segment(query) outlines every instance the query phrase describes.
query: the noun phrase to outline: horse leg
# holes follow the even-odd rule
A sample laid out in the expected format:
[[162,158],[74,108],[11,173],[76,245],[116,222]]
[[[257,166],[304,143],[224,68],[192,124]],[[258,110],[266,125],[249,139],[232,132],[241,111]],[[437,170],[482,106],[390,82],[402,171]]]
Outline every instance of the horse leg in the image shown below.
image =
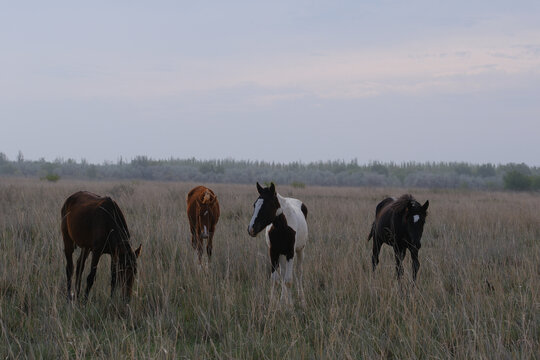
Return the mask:
[[396,270],[397,278],[399,281],[403,274],[403,267],[402,263],[405,256],[405,253],[406,249],[398,248],[400,247],[395,246],[394,248],[396,264]]
[[83,270],[84,270],[85,262],[89,254],[90,250],[86,248],[81,248],[81,252],[77,261],[76,276],[76,285],[75,283],[77,299],[79,297],[80,293],[81,281]]
[[300,299],[302,307],[306,308],[306,303],[305,296],[303,288],[303,280],[302,282],[303,274],[303,266],[302,266],[304,254],[304,249],[301,249],[296,251],[296,261],[297,265],[296,266],[295,277],[298,289],[298,295]]
[[118,261],[118,257],[113,254],[111,256],[111,297],[113,296],[115,289],[117,278]]
[[193,248],[196,249],[197,247],[197,240],[196,231],[194,227],[190,225],[191,237],[191,243]]
[[199,265],[203,266],[202,265],[203,245],[204,240],[199,236],[197,236],[196,239],[196,247],[198,259]]
[[72,257],[74,249],[72,243],[65,245],[65,249],[64,250],[67,264],[66,264],[67,286],[67,294],[68,300],[73,300],[73,296],[71,286],[72,288],[72,277],[74,269],[73,259]]
[[379,261],[379,255],[382,244],[376,237],[374,237],[373,244],[372,263],[372,271],[374,272],[377,265],[378,265]]
[[101,252],[99,252],[93,251],[92,254],[91,269],[89,274],[87,278],[87,285],[85,295],[85,300],[87,300],[91,288],[94,282],[97,269],[97,267],[101,254]]
[[214,232],[210,232],[208,236],[208,240],[206,250],[208,257],[208,258],[209,263],[211,258],[212,252],[212,248],[213,244],[212,239],[213,241],[213,236]]
[[63,216],[61,224],[61,228],[62,236],[64,244],[64,251],[66,259],[66,265],[67,287],[67,294],[68,300],[73,300],[73,295],[71,290],[72,284],[72,278],[74,267],[73,262],[73,258],[72,258],[75,247],[74,242],[71,238],[68,231],[67,224],[67,220],[65,216]]
[[280,280],[280,276],[278,271],[279,265],[279,255],[277,252],[273,251],[272,247],[270,246],[269,250],[269,254],[271,263],[270,286],[270,298],[269,303],[271,306],[274,302],[274,290],[275,286]]
[[289,290],[292,285],[292,263],[293,259],[287,260],[285,255],[280,255],[279,260],[279,264],[280,268],[282,289],[281,297],[281,301],[288,305],[292,305],[292,298]]
[[411,253],[412,263],[413,279],[415,283],[416,281],[417,273],[419,269],[420,265],[418,258],[418,249],[414,248],[415,249],[409,249],[410,253]]

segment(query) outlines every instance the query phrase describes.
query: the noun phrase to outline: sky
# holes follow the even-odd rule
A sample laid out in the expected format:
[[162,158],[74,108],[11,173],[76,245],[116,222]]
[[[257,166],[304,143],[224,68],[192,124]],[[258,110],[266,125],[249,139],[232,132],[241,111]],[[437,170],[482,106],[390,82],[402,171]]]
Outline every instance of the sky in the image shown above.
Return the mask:
[[26,159],[74,159],[97,163],[129,160],[141,154],[156,159],[178,158],[260,160],[277,162],[343,160],[395,162],[458,161],[501,164],[515,162],[540,166],[540,1],[435,1],[99,1],[22,1],[0,3],[0,151],[13,161],[20,150]]

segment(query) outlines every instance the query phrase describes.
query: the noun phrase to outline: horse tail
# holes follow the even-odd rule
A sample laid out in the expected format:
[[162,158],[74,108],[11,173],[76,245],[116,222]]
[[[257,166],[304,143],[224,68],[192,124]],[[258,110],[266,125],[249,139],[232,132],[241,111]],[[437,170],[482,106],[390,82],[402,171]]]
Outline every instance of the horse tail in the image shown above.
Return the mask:
[[374,239],[375,233],[375,222],[373,222],[371,228],[369,235],[367,239],[368,243],[369,241],[373,236]]
[[308,211],[306,206],[304,206],[306,205],[302,203],[301,208],[301,210],[305,218],[306,220],[307,218]]

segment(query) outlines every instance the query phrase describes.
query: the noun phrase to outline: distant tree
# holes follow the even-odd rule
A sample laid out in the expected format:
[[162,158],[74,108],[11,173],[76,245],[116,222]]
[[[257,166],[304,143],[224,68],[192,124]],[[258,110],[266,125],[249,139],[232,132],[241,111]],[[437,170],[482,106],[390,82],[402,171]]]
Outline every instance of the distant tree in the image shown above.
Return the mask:
[[458,175],[470,175],[472,174],[472,170],[469,164],[465,163],[459,163],[455,165],[454,170]]
[[145,167],[149,166],[151,164],[151,160],[146,156],[144,156],[138,155],[140,156],[136,156],[131,162],[132,165],[136,165],[140,166]]
[[503,178],[504,184],[505,189],[511,190],[524,191],[531,189],[531,177],[517,170],[511,170],[505,174]]
[[379,162],[374,162],[370,165],[369,169],[374,172],[381,175],[388,176],[389,171],[387,167],[381,163]]
[[97,176],[97,170],[96,165],[93,165],[93,164],[89,166],[86,172],[87,177],[91,179],[95,179]]
[[17,158],[17,162],[20,164],[24,162],[24,156],[22,152],[22,151],[19,150],[18,153]]
[[536,191],[540,190],[540,175],[536,175],[538,176],[531,176],[531,189]]
[[518,163],[509,163],[503,167],[507,172],[514,171],[520,172],[522,174],[527,175],[531,175],[531,169],[524,163],[516,164]]
[[482,177],[491,177],[496,175],[496,170],[494,165],[489,163],[487,164],[479,165],[477,169],[477,174]]

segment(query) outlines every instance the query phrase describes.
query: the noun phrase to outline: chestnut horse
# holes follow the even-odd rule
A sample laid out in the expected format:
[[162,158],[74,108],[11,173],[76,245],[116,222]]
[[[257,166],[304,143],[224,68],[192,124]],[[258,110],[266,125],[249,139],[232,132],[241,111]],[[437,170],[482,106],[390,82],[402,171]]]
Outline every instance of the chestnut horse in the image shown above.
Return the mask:
[[429,205],[429,200],[422,205],[415,200],[410,194],[406,194],[397,199],[393,198],[386,198],[377,205],[375,217],[370,233],[368,237],[368,242],[373,236],[372,268],[375,272],[375,268],[379,261],[379,254],[382,244],[385,243],[393,247],[395,255],[397,279],[400,279],[403,273],[402,261],[403,263],[407,248],[411,254],[412,262],[413,278],[415,282],[420,264],[418,258],[418,252],[421,247],[421,239]]
[[64,244],[64,250],[67,262],[66,269],[68,299],[74,299],[71,290],[71,280],[73,272],[73,262],[72,255],[76,247],[81,247],[81,252],[77,261],[76,276],[76,293],[78,298],[80,293],[81,279],[87,257],[92,252],[91,270],[87,278],[87,285],[85,295],[85,300],[87,299],[95,278],[98,263],[102,254],[109,254],[111,258],[111,297],[114,292],[117,279],[123,288],[122,295],[127,302],[131,295],[133,282],[137,271],[137,265],[136,260],[142,250],[140,245],[134,252],[129,242],[130,234],[123,214],[115,201],[108,197],[102,197],[89,192],[79,191],[70,196],[65,202],[61,210],[61,228]]
[[219,219],[220,213],[219,203],[217,197],[212,190],[203,186],[197,186],[190,191],[187,196],[187,213],[190,225],[190,229],[192,237],[192,247],[197,250],[199,263],[201,265],[203,252],[204,239],[207,239],[206,251],[210,262],[212,251],[212,242],[215,231],[216,225]]

